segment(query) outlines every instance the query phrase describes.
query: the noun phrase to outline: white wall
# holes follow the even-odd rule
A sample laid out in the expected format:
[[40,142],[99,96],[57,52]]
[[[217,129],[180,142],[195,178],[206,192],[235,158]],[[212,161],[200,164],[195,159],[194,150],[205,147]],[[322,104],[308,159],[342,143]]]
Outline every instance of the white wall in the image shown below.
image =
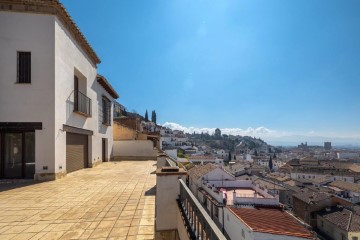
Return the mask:
[[[55,171],[58,172],[61,165],[63,170],[66,169],[66,132],[61,131],[63,124],[79,128],[93,131],[94,135],[89,137],[89,158],[91,162],[102,161],[102,137],[107,139],[107,161],[110,157],[112,152],[113,138],[113,133],[112,126],[106,126],[101,123],[102,95],[105,95],[111,102],[113,99],[98,83],[96,79],[97,73],[96,67],[69,33],[67,29],[63,26],[62,22],[56,18],[54,23],[55,33],[55,76],[56,80],[55,85],[55,133],[56,136],[55,141]],[[79,90],[90,98],[92,103],[92,117],[86,117],[73,112],[74,106],[74,74],[79,78]]]
[[255,240],[252,230],[248,227],[236,217],[233,213],[228,210],[228,208],[224,208],[224,227],[226,232],[230,238],[230,239],[247,240]]
[[[55,16],[25,13],[5,12],[0,12],[0,118],[0,122],[42,122],[44,129],[35,131],[35,154],[36,172],[51,172],[54,168],[55,149],[54,140],[55,136],[54,131],[55,106],[54,97],[55,88],[54,55],[54,26]],[[31,84],[16,84],[17,78],[17,51],[27,51],[31,52]],[[48,171],[43,171],[43,166],[48,166]]]
[[156,197],[156,231],[167,230],[172,230],[177,229],[178,223],[178,219],[177,215],[179,214],[178,207],[176,199],[180,193],[180,187],[179,178],[181,177],[184,182],[186,181],[186,175],[175,174],[171,175],[161,174],[157,174],[156,187],[157,192]]
[[158,155],[157,154],[153,147],[153,142],[149,140],[124,140],[122,141],[114,141],[114,146],[113,153],[114,157],[155,157]]
[[[307,180],[322,178],[325,176],[329,176],[329,174],[325,174],[307,173],[291,173],[290,175],[292,179],[296,180],[297,179],[309,179]],[[354,183],[354,177],[348,176],[333,175],[328,178],[334,181],[338,180],[342,180],[348,182]]]

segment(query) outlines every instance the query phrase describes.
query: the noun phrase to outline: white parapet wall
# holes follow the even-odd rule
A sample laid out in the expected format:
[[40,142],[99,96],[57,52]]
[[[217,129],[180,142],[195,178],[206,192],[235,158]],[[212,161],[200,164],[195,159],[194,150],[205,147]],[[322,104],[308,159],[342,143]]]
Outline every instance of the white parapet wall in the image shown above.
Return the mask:
[[113,160],[156,160],[157,156],[157,152],[158,151],[154,150],[153,142],[149,140],[122,140],[120,141],[114,141],[113,150]]

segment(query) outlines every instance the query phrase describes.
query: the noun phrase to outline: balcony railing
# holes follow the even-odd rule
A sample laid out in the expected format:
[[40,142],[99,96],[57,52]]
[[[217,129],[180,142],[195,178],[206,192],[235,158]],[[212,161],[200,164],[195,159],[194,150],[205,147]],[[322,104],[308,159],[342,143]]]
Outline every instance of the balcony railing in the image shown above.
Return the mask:
[[74,90],[74,112],[76,112],[87,117],[91,117],[92,114],[91,109],[91,99],[84,94],[79,91]]
[[203,207],[183,181],[180,178],[180,194],[177,200],[181,215],[188,233],[189,238],[192,240],[226,240],[226,238],[211,218]]

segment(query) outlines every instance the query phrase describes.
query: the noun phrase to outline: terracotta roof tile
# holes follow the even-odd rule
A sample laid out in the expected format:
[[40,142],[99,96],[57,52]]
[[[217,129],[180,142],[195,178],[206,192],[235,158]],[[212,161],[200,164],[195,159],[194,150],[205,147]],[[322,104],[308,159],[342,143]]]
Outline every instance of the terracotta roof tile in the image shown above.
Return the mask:
[[270,234],[292,236],[296,237],[309,239],[313,239],[311,232],[304,227],[294,218],[283,210],[279,208],[252,208],[254,209],[246,208],[232,208],[228,207],[235,215],[255,232],[270,233]]
[[320,212],[319,211],[319,215],[328,221],[339,227],[341,229],[348,232],[359,232],[360,230],[360,216],[348,209],[344,208],[332,208],[330,211],[326,210],[326,209]]
[[197,180],[203,176],[207,173],[217,168],[218,167],[214,164],[211,163],[207,164],[199,166],[195,166],[191,168],[188,172],[189,176],[193,179]]
[[339,188],[343,190],[347,190],[360,193],[360,184],[347,182],[341,181],[335,181],[329,184],[331,185],[329,186],[333,186]]
[[305,192],[299,192],[293,195],[295,197],[309,204],[312,202],[314,202],[314,203],[322,201],[331,197],[331,194],[324,192],[317,192],[307,191]]

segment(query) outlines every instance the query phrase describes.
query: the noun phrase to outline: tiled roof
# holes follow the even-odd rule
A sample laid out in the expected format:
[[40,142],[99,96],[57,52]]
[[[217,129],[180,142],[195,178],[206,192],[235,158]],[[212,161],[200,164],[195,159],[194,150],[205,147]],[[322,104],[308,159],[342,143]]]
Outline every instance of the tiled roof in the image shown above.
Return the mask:
[[351,165],[350,164],[349,169],[353,172],[358,172],[359,174],[360,170],[360,164],[357,164],[355,163]]
[[[190,157],[190,161],[192,159],[214,159],[215,161],[215,158],[211,156],[199,155],[194,155]],[[189,150],[193,150],[195,149],[191,149]],[[190,149],[185,149],[188,150]]]
[[272,190],[275,188],[277,190],[286,190],[286,189],[280,186],[276,183],[273,182],[275,181],[267,180],[266,180],[258,178],[259,179],[257,179],[253,181],[255,184],[259,184],[259,186],[267,189]]
[[115,99],[119,98],[119,94],[114,89],[104,76],[103,76],[99,74],[97,76],[97,80],[100,85]]
[[192,179],[197,180],[203,176],[207,173],[217,168],[217,166],[211,163],[207,164],[199,166],[195,166],[191,168],[188,172],[189,175]]
[[314,203],[316,203],[322,201],[331,197],[331,194],[330,194],[323,192],[318,192],[307,191],[303,192],[300,192],[293,195],[295,197],[309,204],[313,202]]
[[88,42],[85,37],[80,30],[63,5],[59,0],[0,0],[0,7],[1,11],[26,12],[33,13],[48,14],[55,15],[62,21],[64,25],[70,32],[78,43],[83,49],[87,54],[91,60],[95,63],[95,65],[101,62],[99,58]]
[[243,222],[248,226],[255,232],[269,233],[270,234],[292,236],[302,238],[312,239],[313,237],[309,230],[302,226],[299,222],[286,212],[279,208],[252,208],[254,209],[246,208],[228,208]]
[[360,193],[360,184],[347,182],[341,181],[335,181],[331,183],[330,182],[330,186],[332,186],[345,190],[347,190]]
[[330,210],[331,211],[325,209],[318,213],[323,218],[337,226],[341,229],[348,232],[359,232],[360,230],[360,216],[353,212],[345,208],[334,208]]

